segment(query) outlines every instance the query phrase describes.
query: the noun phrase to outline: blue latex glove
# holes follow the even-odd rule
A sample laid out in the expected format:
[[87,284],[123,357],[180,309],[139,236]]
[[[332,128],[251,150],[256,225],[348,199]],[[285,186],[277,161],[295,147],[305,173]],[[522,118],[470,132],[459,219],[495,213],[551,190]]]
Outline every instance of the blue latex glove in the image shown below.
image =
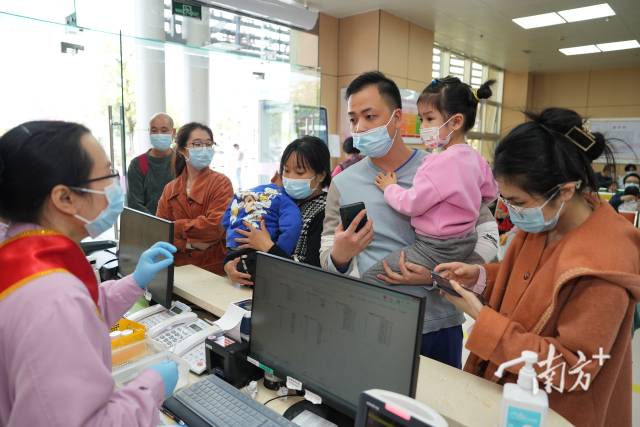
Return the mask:
[[178,371],[176,362],[170,360],[166,360],[162,362],[152,366],[148,368],[156,372],[162,377],[164,385],[164,395],[166,399],[171,396],[176,386],[178,379]]
[[134,279],[140,288],[145,289],[148,285],[159,272],[172,264],[174,260],[173,253],[177,252],[177,248],[174,246],[166,242],[158,242],[153,245],[141,255],[133,275]]

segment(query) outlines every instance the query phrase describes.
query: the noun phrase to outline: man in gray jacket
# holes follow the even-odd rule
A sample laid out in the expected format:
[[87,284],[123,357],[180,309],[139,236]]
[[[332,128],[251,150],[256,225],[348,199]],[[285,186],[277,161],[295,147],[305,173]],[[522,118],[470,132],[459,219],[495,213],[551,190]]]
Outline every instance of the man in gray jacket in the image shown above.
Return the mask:
[[[328,192],[321,246],[321,265],[325,269],[358,277],[393,251],[411,245],[415,239],[415,232],[410,223],[410,218],[402,215],[386,204],[383,193],[375,187],[375,177],[381,172],[395,172],[400,186],[410,188],[415,174],[427,154],[424,150],[412,150],[405,145],[401,136],[402,120],[401,99],[399,90],[395,83],[377,71],[359,75],[347,88],[348,113],[353,132],[367,132],[367,138],[361,138],[359,149],[367,157],[334,178]],[[407,262],[405,270],[387,277],[386,281],[394,285],[411,285],[398,288],[425,296],[427,301],[423,332],[421,354],[455,367],[461,368],[463,314],[428,286],[431,282],[430,272],[424,267]],[[497,254],[498,229],[494,218],[486,207],[482,207],[477,227],[478,240],[473,255],[464,261],[474,263],[484,263],[492,261]],[[363,210],[346,230],[342,226],[339,213],[340,206],[357,202],[365,202],[368,223],[359,231],[355,231],[356,226],[364,216]]]

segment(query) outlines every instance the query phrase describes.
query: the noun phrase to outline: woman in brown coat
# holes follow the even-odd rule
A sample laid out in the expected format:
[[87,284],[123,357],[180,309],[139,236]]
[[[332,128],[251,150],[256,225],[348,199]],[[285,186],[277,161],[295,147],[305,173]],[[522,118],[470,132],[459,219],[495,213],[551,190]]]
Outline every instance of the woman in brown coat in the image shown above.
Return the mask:
[[[538,352],[538,376],[540,387],[549,390],[550,407],[578,426],[631,426],[631,332],[634,309],[640,297],[640,232],[592,192],[598,185],[590,163],[608,150],[603,135],[586,131],[581,116],[570,110],[552,108],[530,117],[532,121],[519,125],[500,142],[495,152],[494,173],[499,184],[502,198],[509,210],[511,220],[520,229],[502,262],[481,267],[458,263],[442,264],[435,269],[451,280],[463,298],[446,297],[475,320],[466,346],[471,353],[464,370],[496,382],[515,382],[520,364],[509,370],[501,380],[493,374],[501,363],[519,357],[523,350]],[[471,292],[461,287],[456,281],[483,295],[486,306]]]
[[213,147],[214,143],[212,131],[207,126],[197,123],[190,123],[181,127],[176,136],[176,144],[180,155],[176,157],[176,172],[177,178],[166,184],[158,205],[157,216],[174,221],[174,245],[180,250],[175,256],[176,266],[191,264],[224,276],[223,261],[226,254],[225,239],[225,231],[221,224],[224,213],[233,196],[233,190],[231,182],[226,176],[209,168],[213,155]]

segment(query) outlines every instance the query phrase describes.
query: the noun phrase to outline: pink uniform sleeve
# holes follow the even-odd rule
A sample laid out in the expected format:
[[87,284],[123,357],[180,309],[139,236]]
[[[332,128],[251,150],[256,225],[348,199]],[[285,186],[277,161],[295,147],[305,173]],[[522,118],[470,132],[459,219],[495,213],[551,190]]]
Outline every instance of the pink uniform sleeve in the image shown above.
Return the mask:
[[[159,420],[158,410],[164,394],[162,377],[152,371],[146,371],[122,389],[115,391],[111,372],[108,328],[83,284],[68,273],[55,273],[38,278],[23,288],[12,302],[21,308],[8,316],[12,323],[12,330],[5,335],[8,340],[2,347],[11,349],[6,372],[13,392],[8,427],[33,426],[156,426]],[[127,277],[124,281],[109,283],[101,291],[102,305],[109,316],[114,317],[126,305],[118,298],[125,298],[130,290],[132,280]]]
[[137,299],[141,297],[144,292],[137,284],[133,278],[133,275],[129,275],[120,280],[108,281],[102,283],[99,287],[99,306],[102,313],[108,326],[111,327],[130,309]]

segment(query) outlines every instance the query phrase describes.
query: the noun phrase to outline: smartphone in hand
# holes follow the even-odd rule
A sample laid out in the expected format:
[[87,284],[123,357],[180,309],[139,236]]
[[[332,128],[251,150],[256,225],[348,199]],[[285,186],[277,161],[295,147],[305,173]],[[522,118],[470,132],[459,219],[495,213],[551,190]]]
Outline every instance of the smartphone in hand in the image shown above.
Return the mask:
[[[434,271],[431,272],[433,284],[434,286],[451,295],[457,297],[462,297],[453,287],[450,281],[446,279]],[[471,290],[472,289],[464,288],[471,292],[475,295],[484,303],[483,297],[479,294]]]
[[[345,230],[348,228],[359,212],[365,209],[365,206],[363,202],[358,202],[351,204],[345,205],[340,207],[340,214],[342,225]],[[360,231],[366,224],[368,220],[366,214],[356,228],[356,232]]]

